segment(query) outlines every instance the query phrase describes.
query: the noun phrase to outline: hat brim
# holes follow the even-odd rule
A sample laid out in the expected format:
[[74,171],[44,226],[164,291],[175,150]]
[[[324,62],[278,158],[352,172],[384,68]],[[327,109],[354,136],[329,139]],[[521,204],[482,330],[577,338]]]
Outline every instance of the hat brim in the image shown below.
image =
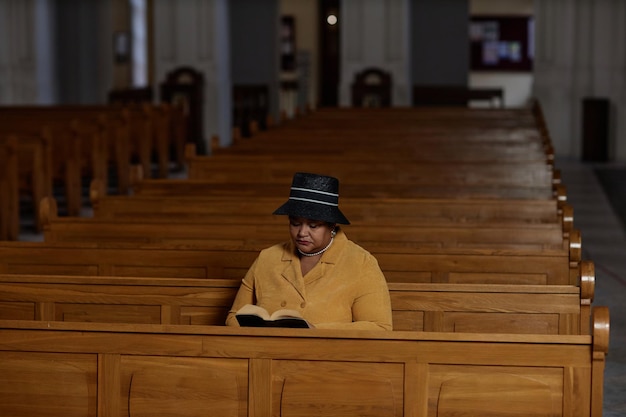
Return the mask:
[[339,208],[335,206],[304,202],[292,200],[289,200],[272,213],[276,215],[286,215],[299,217],[331,223],[343,224],[348,225],[350,222],[339,209]]

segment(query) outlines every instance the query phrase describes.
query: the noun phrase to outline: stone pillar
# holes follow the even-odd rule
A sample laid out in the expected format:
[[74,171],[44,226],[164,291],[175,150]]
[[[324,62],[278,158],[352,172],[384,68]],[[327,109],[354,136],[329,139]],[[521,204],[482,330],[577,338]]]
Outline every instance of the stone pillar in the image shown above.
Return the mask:
[[626,80],[624,74],[626,63],[626,3],[619,0],[555,0],[547,2],[535,2],[536,32],[533,95],[538,98],[542,105],[557,155],[569,157],[580,157],[582,147],[582,99],[587,97],[608,98],[611,103],[610,117],[609,158],[626,162],[626,127],[618,123],[626,117]]
[[[0,2],[0,104],[35,104],[40,102],[40,84],[49,81],[50,77],[45,73],[39,71],[39,65],[43,68],[51,68],[50,62],[40,62],[45,57],[37,57],[38,43],[44,39],[38,37],[41,27],[46,22],[36,22],[39,16],[37,7],[38,3],[32,0],[5,0]],[[51,54],[50,49],[47,54]],[[46,56],[51,59],[51,55]]]
[[340,43],[342,52],[339,100],[340,106],[351,106],[351,86],[356,74],[370,67],[375,67],[390,73],[392,77],[392,106],[406,106],[411,104],[410,57],[409,38],[409,0],[342,0],[340,11],[341,26],[342,30]]
[[229,43],[229,0],[205,0],[201,1],[181,0],[154,0],[154,50],[155,84],[160,84],[165,78],[167,73],[180,66],[189,66],[204,74],[204,129],[206,149],[210,149],[212,136],[218,135],[222,147],[231,143],[231,89]]

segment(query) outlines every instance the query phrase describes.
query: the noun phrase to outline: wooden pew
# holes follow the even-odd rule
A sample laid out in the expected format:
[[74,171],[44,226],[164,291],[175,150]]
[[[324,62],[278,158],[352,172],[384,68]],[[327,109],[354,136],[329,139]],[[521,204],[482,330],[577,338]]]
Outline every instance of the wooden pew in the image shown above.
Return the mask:
[[392,126],[403,123],[410,123],[415,126],[447,131],[472,128],[481,128],[498,129],[502,128],[513,129],[536,129],[537,123],[535,112],[530,108],[482,109],[473,109],[425,107],[419,108],[410,107],[368,108],[340,107],[342,108],[320,108],[311,114],[315,121],[321,122],[326,121],[330,123],[350,123],[356,119],[364,118],[363,122],[367,126],[380,126],[390,122],[396,122]]
[[[78,215],[81,205],[81,177],[98,178],[105,182],[107,178],[107,156],[106,143],[112,134],[106,122],[97,114],[81,116],[74,113],[57,111],[51,106],[33,107],[0,107],[0,115],[11,121],[1,127],[4,133],[17,135],[19,142],[32,141],[36,137],[44,136],[47,148],[43,163],[36,165],[26,164],[21,168],[28,173],[45,174],[46,178],[45,188],[51,190],[52,186],[51,182],[62,185],[67,202],[68,214]],[[123,178],[129,178],[128,169]]]
[[[454,326],[459,325],[459,328],[463,327],[463,323],[459,322],[460,323],[455,323]],[[446,410],[447,409],[445,405],[442,405],[440,409],[442,410]],[[10,269],[15,266],[15,263],[14,263],[10,265],[7,267]],[[83,255],[82,253],[77,256],[79,257],[83,260],[86,259],[81,256]],[[522,412],[523,414],[528,413],[528,411],[527,410]],[[473,284],[469,287],[475,286],[478,284]],[[394,252],[393,251],[393,255],[395,255],[398,253]],[[132,256],[133,255],[129,253],[127,256],[130,255]],[[608,335],[607,337],[607,344],[608,342]],[[145,265],[142,265],[142,267],[145,267]],[[290,337],[290,343],[292,339]],[[512,258],[508,260],[511,261]],[[385,248],[386,249],[391,249],[389,248]],[[519,389],[515,390],[518,391],[519,391]],[[481,411],[484,411],[482,408]],[[494,288],[492,287],[490,286],[490,288]],[[411,299],[412,300],[413,300],[412,296]],[[499,384],[500,386],[501,388],[501,384]],[[439,411],[439,407],[437,408]],[[383,253],[384,251],[384,249],[383,248]],[[484,270],[483,272],[480,273],[484,273]],[[119,390],[115,390],[118,391],[119,393]],[[508,275],[507,278],[509,278]],[[476,365],[475,362],[474,365]],[[596,365],[598,365],[597,362]],[[502,366],[501,363],[500,366]],[[477,378],[476,378],[477,380],[479,379]],[[101,246],[104,247],[106,246]],[[76,251],[75,254],[76,256]],[[18,267],[19,269],[19,264]],[[445,284],[448,285],[450,284]],[[509,287],[511,286],[506,286]],[[452,287],[447,287],[450,288]],[[601,355],[596,355],[599,356]],[[600,358],[595,358],[598,359]],[[596,390],[597,392],[597,387]],[[432,399],[431,402],[433,401]],[[600,408],[601,410],[601,405]],[[550,415],[552,414],[547,414]],[[123,267],[122,268],[123,270]],[[449,276],[448,277],[449,279]],[[571,290],[571,287],[570,288]],[[607,325],[608,327],[608,324]],[[606,351],[605,352],[606,354]],[[597,406],[596,407],[597,409]]]
[[339,409],[346,415],[407,416],[423,415],[446,417],[467,414],[477,415],[601,417],[605,362],[608,349],[609,316],[607,307],[594,307],[592,335],[529,335],[384,331],[340,331],[309,329],[245,329],[222,326],[184,326],[21,321],[17,320],[0,320],[0,370],[4,383],[0,392],[0,414],[16,416],[46,415],[53,406],[55,415],[198,415],[210,410],[221,415],[269,416],[274,415],[336,415]]
[[[267,215],[256,219],[257,223],[238,224],[233,222],[224,224],[210,220],[186,222],[169,222],[165,220],[146,220],[139,216],[133,219],[121,220],[104,220],[93,218],[46,217],[43,234],[45,242],[127,242],[168,244],[173,242],[191,244],[216,240],[239,240],[242,244],[247,241],[262,242],[267,246],[285,239],[288,235],[286,219]],[[409,224],[399,225],[388,225],[383,219],[380,223],[374,222],[370,224],[354,222],[350,225],[343,228],[352,240],[363,246],[394,244],[405,244],[416,247],[467,248],[508,248],[561,249],[569,253],[570,247],[569,237],[565,237],[561,224],[522,224],[499,225],[463,223],[451,225]]]
[[[256,160],[266,158],[276,162],[294,158],[294,152],[318,152],[322,149],[328,149],[321,159],[330,160],[337,158],[344,160],[388,160],[392,162],[407,160],[436,162],[505,161],[538,161],[553,165],[554,151],[549,139],[542,131],[534,113],[527,111],[514,113],[504,112],[490,112],[488,122],[480,119],[481,111],[461,112],[448,110],[444,112],[422,111],[415,109],[341,109],[326,110],[322,109],[306,117],[299,118],[279,128],[260,133],[249,140],[240,140],[228,148],[215,148],[212,156],[225,161],[230,157],[242,157]],[[496,120],[512,124],[508,132],[503,131],[501,126],[494,124]],[[529,118],[526,124],[520,121],[521,114]],[[192,167],[195,161],[190,161]]]
[[[565,202],[559,208],[556,199],[544,200],[494,200],[469,199],[381,198],[345,198],[341,197],[341,208],[352,223],[409,225],[414,224],[447,225],[462,223],[483,224],[560,224],[565,234],[573,228],[573,208]],[[126,221],[140,217],[148,221],[190,222],[253,223],[258,223],[257,216],[267,217],[284,202],[285,197],[269,196],[246,199],[234,196],[182,195],[173,197],[142,195],[108,195],[100,182],[93,181],[90,188],[90,198],[94,219]]]
[[[15,275],[0,275],[0,319],[121,323],[210,325],[223,325],[239,286],[237,280],[211,279],[185,279],[138,277]],[[594,295],[594,278],[593,263],[586,262],[586,271],[579,287],[554,285],[502,285],[407,283],[388,283],[393,313],[394,330],[489,333],[552,334],[590,334],[590,308]]]
[[[504,187],[496,185],[477,185],[470,187],[466,185],[454,184],[417,184],[407,185],[401,182],[395,183],[389,182],[373,188],[371,184],[354,184],[347,182],[341,184],[341,198],[446,198],[469,199],[528,199],[535,200],[556,198],[558,203],[565,203],[567,198],[565,186],[561,185],[555,187],[548,185],[521,187]],[[291,180],[270,183],[250,180],[246,182],[224,182],[201,179],[143,179],[139,176],[135,176],[136,180],[132,184],[132,194],[136,195],[167,196],[173,197],[187,195],[218,196],[234,196],[251,199],[266,196],[287,197]]]
[[[78,105],[59,105],[57,106],[8,106],[0,107],[0,115],[10,117],[12,123],[7,127],[15,129],[19,127],[18,123],[36,126],[49,125],[53,123],[68,127],[73,123],[77,142],[74,146],[78,150],[81,160],[78,176],[91,171],[96,165],[100,175],[93,175],[106,181],[107,177],[103,165],[109,164],[115,167],[120,184],[121,192],[125,191],[129,175],[128,168],[130,155],[131,127],[135,129],[136,123],[124,109],[118,106]],[[55,156],[56,163],[62,164],[66,154],[62,151]],[[145,176],[150,176],[148,171]],[[97,153],[95,158],[93,152]]]
[[[480,141],[469,138],[459,138],[455,141],[449,139],[443,134],[424,133],[428,137],[420,137],[421,133],[404,133],[397,139],[382,131],[373,138],[367,137],[367,132],[361,132],[358,128],[353,131],[338,132],[331,128],[321,132],[309,131],[305,128],[300,129],[281,127],[262,133],[249,139],[234,139],[230,146],[222,147],[217,143],[213,145],[211,156],[223,158],[238,156],[243,156],[252,158],[261,155],[273,155],[278,159],[287,158],[296,152],[294,145],[303,152],[316,152],[327,147],[330,151],[323,156],[332,158],[371,157],[365,150],[373,148],[379,149],[381,158],[397,158],[401,160],[412,157],[418,160],[429,160],[427,155],[432,155],[431,161],[454,161],[458,162],[508,160],[517,162],[528,161],[541,161],[553,166],[554,160],[554,151],[551,145],[535,141],[499,141],[496,136]],[[335,139],[331,142],[319,141],[318,136]],[[481,133],[475,132],[476,137]],[[299,138],[294,142],[293,137]],[[376,140],[381,143],[372,143]]]
[[[182,158],[185,141],[185,135],[184,126],[185,122],[182,110],[167,103],[154,104],[150,103],[128,103],[121,107],[130,124],[131,160],[136,159],[148,177],[167,178],[170,170],[169,166],[170,160],[177,162]],[[152,167],[153,162],[157,164],[154,176]]]
[[120,192],[126,192],[128,185],[128,166],[133,159],[142,166],[146,177],[151,177],[151,162],[154,154],[158,167],[157,172],[160,177],[168,177],[171,143],[185,139],[173,135],[180,135],[179,129],[176,125],[178,109],[166,104],[153,105],[148,103],[140,104],[114,105],[67,105],[45,106],[0,106],[0,115],[9,117],[14,121],[6,128],[11,128],[16,119],[25,119],[36,125],[41,122],[50,123],[50,120],[64,121],[68,119],[82,123],[93,123],[100,129],[108,148],[109,162],[116,167]]
[[492,187],[530,188],[543,187],[549,190],[554,184],[554,178],[551,166],[542,161],[538,162],[527,162],[459,163],[417,162],[413,161],[403,164],[399,161],[391,162],[364,162],[357,159],[351,161],[322,159],[318,161],[302,160],[282,161],[274,165],[270,163],[240,161],[236,159],[222,163],[210,156],[200,156],[187,161],[188,179],[200,179],[207,182],[230,183],[266,183],[289,184],[295,172],[313,172],[338,177],[343,184],[364,185],[384,189],[387,185],[400,184],[405,187],[422,186]]
[[[440,181],[436,184],[426,182],[419,184],[408,184],[401,182],[388,181],[382,184],[356,183],[344,182],[341,186],[342,199],[363,198],[392,198],[403,199],[407,198],[474,199],[545,200],[556,199],[558,206],[565,204],[567,200],[566,188],[556,176],[552,184],[547,184],[524,186],[505,186],[494,184],[475,184],[471,186]],[[261,181],[248,178],[237,181],[230,181],[226,175],[220,180],[217,176],[212,179],[147,179],[143,177],[140,170],[133,169],[131,177],[133,195],[170,197],[189,196],[224,196],[254,199],[267,196],[284,197],[288,194],[288,185],[291,180],[284,178],[280,181]]]
[[[186,162],[189,179],[211,182],[249,183],[270,182],[289,183],[294,171],[317,172],[338,177],[342,182],[355,185],[366,184],[379,188],[389,184],[403,184],[407,186],[444,186],[469,187],[550,188],[560,184],[560,173],[546,162],[545,155],[528,158],[529,151],[511,152],[510,147],[505,148],[512,156],[495,155],[487,151],[494,146],[474,150],[475,156],[455,143],[450,149],[438,144],[431,149],[416,145],[415,151],[403,146],[392,150],[387,147],[354,144],[357,150],[346,149],[345,154],[328,145],[334,152],[319,158],[302,160],[301,156],[293,153],[294,149],[283,151],[278,147],[273,151],[280,156],[275,156],[270,149],[255,150],[254,155],[234,153],[226,155],[197,156],[191,150],[186,153]],[[308,150],[297,147],[298,152],[316,154],[314,149]],[[324,149],[325,145],[314,142],[317,149]]]
[[289,159],[300,150],[313,152],[328,148],[329,152],[323,154],[324,158],[350,158],[354,156],[369,159],[373,156],[367,153],[368,149],[376,148],[380,150],[379,158],[396,158],[400,160],[411,158],[422,161],[453,161],[462,162],[496,160],[527,161],[541,161],[552,164],[553,160],[553,149],[538,138],[514,140],[501,140],[497,136],[489,134],[488,127],[484,132],[489,138],[475,139],[471,135],[479,136],[480,132],[464,133],[463,131],[448,133],[453,138],[448,137],[444,132],[418,131],[409,128],[390,132],[381,129],[370,131],[360,128],[356,121],[353,129],[336,130],[331,127],[325,129],[290,126],[281,126],[265,132],[261,132],[249,139],[236,140],[230,147],[214,147],[211,156],[226,160],[230,157],[242,156],[249,159],[270,156],[276,160]]
[[[38,242],[0,242],[0,273],[82,275],[139,276],[182,278],[212,278],[241,279],[258,254],[267,245],[251,242],[243,247],[236,242],[226,239],[222,242],[170,245],[112,242],[52,243]],[[412,247],[408,245],[385,245],[366,247],[377,259],[386,277],[389,282],[408,282],[504,284],[580,285],[580,254],[574,255],[576,247],[569,253],[563,250],[497,249]]]
[[15,136],[4,140],[0,141],[0,240],[16,240],[19,233],[19,185],[18,162],[18,145]]
[[[228,155],[199,156],[194,153],[192,144],[187,148],[186,157],[189,178],[213,181],[248,182],[289,181],[295,171],[320,172],[337,177],[346,183],[367,183],[374,184],[403,182],[410,185],[425,184],[498,185],[522,187],[526,186],[553,185],[559,180],[559,174],[555,174],[552,165],[547,162],[545,154],[541,150],[528,159],[529,149],[516,150],[507,145],[502,152],[494,152],[494,145],[479,147],[464,143],[447,146],[437,143],[427,147],[420,144],[419,138],[412,138],[414,143],[406,142],[392,148],[387,141],[380,141],[386,145],[372,144],[359,136],[358,141],[347,145],[339,133],[326,143],[321,140],[307,140],[307,133],[298,135],[298,139],[309,146],[278,141],[273,130],[272,135],[262,140],[262,149],[256,150],[254,155],[233,152]],[[325,148],[334,150],[317,158],[302,159],[295,152],[315,154]]]
[[[39,203],[43,197],[52,195],[53,184],[57,183],[66,184],[66,178],[61,171],[53,166],[52,149],[52,129],[45,127],[38,127],[31,124],[15,129],[6,125],[0,126],[0,143],[10,140],[15,141],[15,149],[18,187],[15,191],[27,202],[29,208],[35,215],[38,211]],[[69,166],[72,162],[72,154],[68,153],[65,164]],[[17,233],[20,222],[18,211],[15,223]],[[41,232],[41,227],[36,218],[35,230]],[[11,240],[18,239],[16,234],[12,234]],[[62,132],[56,131],[57,137]]]
[[15,140],[16,148],[20,194],[23,196],[28,196],[34,203],[38,203],[45,195],[52,195],[53,178],[52,157],[50,141],[51,141],[51,130],[46,128],[36,129],[29,131],[22,131],[20,134],[8,133],[13,131],[0,126],[0,142],[10,140]]
[[[167,178],[169,171],[169,163],[172,152],[169,146],[181,147],[180,141],[184,139],[179,137],[178,114],[179,109],[166,103],[153,104],[149,103],[140,104],[110,105],[96,105],[62,106],[62,110],[80,114],[94,112],[99,112],[112,121],[116,120],[128,125],[128,132],[125,138],[127,144],[123,144],[123,138],[115,145],[119,153],[115,160],[117,165],[125,167],[124,172],[118,173],[126,180],[128,173],[127,164],[134,159],[141,165],[146,176],[152,177],[152,159],[157,163],[156,178]],[[122,193],[126,191],[127,183],[120,189]]]
[[[448,140],[469,139],[479,142],[493,139],[515,141],[539,141],[546,144],[550,139],[544,133],[540,121],[531,109],[514,109],[484,110],[476,109],[392,108],[383,109],[349,108],[337,108],[327,109],[319,108],[305,116],[289,120],[280,125],[280,131],[304,128],[304,130],[323,134],[329,130],[341,133],[354,132],[357,127],[366,134],[383,131],[394,139],[400,133],[444,135]],[[323,140],[324,136],[320,134],[319,139]]]

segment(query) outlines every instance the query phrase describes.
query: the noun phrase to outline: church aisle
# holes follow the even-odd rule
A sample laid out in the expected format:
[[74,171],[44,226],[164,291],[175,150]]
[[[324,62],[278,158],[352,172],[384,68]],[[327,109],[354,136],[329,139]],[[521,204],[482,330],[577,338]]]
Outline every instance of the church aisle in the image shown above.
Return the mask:
[[[621,221],[594,172],[594,168],[606,165],[595,163],[582,163],[576,160],[557,159],[555,166],[561,170],[563,182],[567,188],[568,201],[574,209],[574,225],[581,231],[583,252],[583,258],[594,261],[596,277],[596,296],[593,303],[597,305],[607,305],[610,310],[610,342],[605,375],[604,417],[623,417],[626,413],[626,302],[626,245],[625,226]],[[608,192],[619,192],[619,190],[608,190]]]

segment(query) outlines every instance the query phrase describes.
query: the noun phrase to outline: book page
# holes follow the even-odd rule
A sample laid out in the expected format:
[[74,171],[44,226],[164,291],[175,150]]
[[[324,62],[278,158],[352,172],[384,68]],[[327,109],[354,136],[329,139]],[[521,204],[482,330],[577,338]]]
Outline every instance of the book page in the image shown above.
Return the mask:
[[276,320],[284,318],[302,318],[302,316],[299,312],[295,310],[285,309],[281,309],[276,311],[270,316],[271,321],[272,320]]
[[270,314],[263,308],[259,306],[250,304],[246,304],[237,311],[236,315],[243,315],[241,314],[249,315],[256,315],[266,320],[271,320]]

